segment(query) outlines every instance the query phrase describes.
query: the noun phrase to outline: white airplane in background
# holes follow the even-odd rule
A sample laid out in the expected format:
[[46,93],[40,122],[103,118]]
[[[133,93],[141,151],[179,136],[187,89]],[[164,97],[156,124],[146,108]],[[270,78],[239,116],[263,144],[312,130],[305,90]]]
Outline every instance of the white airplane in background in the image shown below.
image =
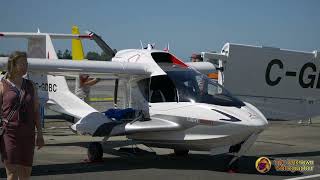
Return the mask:
[[[257,137],[266,127],[268,123],[265,117],[257,108],[234,97],[223,87],[211,79],[197,71],[168,52],[154,49],[128,49],[119,51],[112,57],[112,62],[90,61],[76,61],[58,59],[50,38],[96,38],[96,36],[39,33],[8,33],[0,32],[1,38],[14,37],[28,39],[28,51],[29,77],[37,84],[40,98],[47,102],[49,107],[53,110],[74,116],[80,120],[72,126],[72,129],[82,134],[105,137],[124,135],[128,138],[149,146],[174,149],[175,153],[179,155],[187,155],[189,150],[209,151],[213,154],[232,153],[234,157],[229,164],[231,164],[248,150],[255,141]],[[120,81],[124,94],[124,108],[132,108],[134,113],[130,119],[122,120],[115,120],[116,118],[104,115],[82,101],[69,90],[64,76],[78,77],[81,74],[88,74],[92,77],[107,78],[112,77]],[[102,149],[101,144],[97,143],[89,147],[89,158],[93,160],[101,158],[103,153],[96,153]],[[7,57],[0,58],[0,69],[5,70],[7,62]],[[116,83],[116,91],[119,83]]]
[[216,69],[218,72],[218,83],[232,91],[235,96],[244,101],[249,102],[259,108],[268,119],[285,120],[308,120],[310,124],[312,118],[320,115],[320,78],[319,74],[320,60],[319,51],[315,51],[311,52],[282,49],[274,47],[256,46],[230,43],[226,43],[223,47],[220,53],[202,52],[203,59],[213,60],[219,63]]

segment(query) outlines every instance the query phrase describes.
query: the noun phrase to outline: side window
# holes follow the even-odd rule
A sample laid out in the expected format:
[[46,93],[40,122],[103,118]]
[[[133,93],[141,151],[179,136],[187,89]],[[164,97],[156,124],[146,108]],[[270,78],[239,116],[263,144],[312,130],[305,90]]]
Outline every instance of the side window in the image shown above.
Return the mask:
[[172,81],[165,75],[161,76],[158,76],[152,77],[151,81],[150,90],[150,101],[154,103],[159,102],[176,102],[177,100],[177,95],[175,87]]
[[166,99],[163,92],[160,90],[152,90],[150,94],[151,94],[150,98],[150,102],[153,103],[162,102],[166,102]]
[[222,88],[216,85],[212,84],[209,83],[208,86],[208,94],[211,95],[221,94],[223,90]]
[[213,84],[208,84],[208,94],[211,95],[215,95],[217,92],[217,86],[211,85]]

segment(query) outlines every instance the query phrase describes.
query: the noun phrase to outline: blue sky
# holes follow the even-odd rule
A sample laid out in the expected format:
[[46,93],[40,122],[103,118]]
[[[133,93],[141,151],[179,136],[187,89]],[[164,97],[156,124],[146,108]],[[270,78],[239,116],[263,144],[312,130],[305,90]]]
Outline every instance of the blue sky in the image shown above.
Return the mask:
[[[57,0],[53,1],[33,0],[24,1],[10,0],[2,0],[0,7],[0,32],[17,31],[35,32],[39,26],[41,32],[70,33],[72,25],[78,25],[82,32],[88,29],[100,34],[112,47],[117,49],[140,48],[140,41],[155,43],[157,48],[163,49],[169,41],[171,51],[179,57],[185,60],[194,52],[213,50],[219,51],[225,43],[230,42],[243,44],[271,46],[288,49],[307,51],[320,50],[320,0],[241,0],[218,1],[210,0],[163,0],[159,1],[145,0],[128,1],[122,0],[113,1],[99,0],[85,0],[69,1]],[[0,39],[0,53],[6,53],[18,49],[23,50],[26,46],[26,42],[21,40],[12,40]],[[55,42],[56,49],[71,49],[71,43],[65,40],[61,42]],[[85,50],[97,50],[92,42],[85,42]]]

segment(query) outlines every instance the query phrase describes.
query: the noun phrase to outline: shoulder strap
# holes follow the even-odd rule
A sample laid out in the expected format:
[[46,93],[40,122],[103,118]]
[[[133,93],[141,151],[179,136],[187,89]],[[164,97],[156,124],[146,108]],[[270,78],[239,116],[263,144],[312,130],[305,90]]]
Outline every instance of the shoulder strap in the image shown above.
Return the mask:
[[24,91],[22,90],[26,88],[25,87],[26,82],[25,84],[25,79],[23,79],[22,85],[20,89],[22,89],[19,92],[19,103],[16,103],[14,107],[13,107],[9,113],[9,114],[6,119],[4,119],[2,120],[6,123],[10,123],[9,122],[15,113],[20,107],[24,98],[25,93],[25,89]]

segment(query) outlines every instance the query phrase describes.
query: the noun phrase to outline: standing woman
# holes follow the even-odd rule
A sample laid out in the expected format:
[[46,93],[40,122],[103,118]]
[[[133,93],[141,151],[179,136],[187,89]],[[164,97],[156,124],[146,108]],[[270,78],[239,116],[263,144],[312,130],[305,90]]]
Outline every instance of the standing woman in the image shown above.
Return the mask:
[[[37,145],[39,150],[44,145],[44,141],[40,124],[39,103],[36,89],[31,81],[23,78],[23,77],[27,72],[28,66],[26,53],[20,52],[15,52],[8,58],[7,72],[7,76],[0,81],[0,100],[1,114],[3,121],[2,121],[4,128],[4,133],[1,137],[0,142],[1,157],[6,169],[7,177],[8,180],[25,179],[29,179],[31,174],[34,152],[35,145]],[[35,126],[37,129],[37,134],[35,137]],[[15,106],[17,107],[16,111],[13,110]],[[14,113],[11,117],[8,115]]]

